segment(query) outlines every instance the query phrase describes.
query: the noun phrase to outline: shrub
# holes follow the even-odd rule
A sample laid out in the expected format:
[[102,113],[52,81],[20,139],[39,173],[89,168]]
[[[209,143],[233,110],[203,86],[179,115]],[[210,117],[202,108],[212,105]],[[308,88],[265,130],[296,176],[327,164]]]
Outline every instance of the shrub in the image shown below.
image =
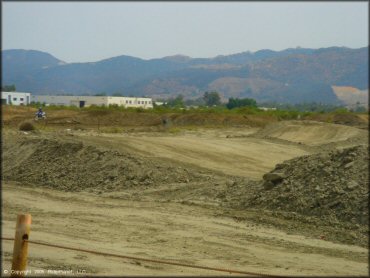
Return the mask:
[[226,106],[229,109],[231,109],[239,107],[257,107],[257,103],[256,100],[249,98],[240,99],[238,98],[229,98],[229,100]]
[[34,125],[30,122],[26,121],[27,122],[22,122],[19,126],[19,130],[22,131],[30,131],[35,130],[35,129]]

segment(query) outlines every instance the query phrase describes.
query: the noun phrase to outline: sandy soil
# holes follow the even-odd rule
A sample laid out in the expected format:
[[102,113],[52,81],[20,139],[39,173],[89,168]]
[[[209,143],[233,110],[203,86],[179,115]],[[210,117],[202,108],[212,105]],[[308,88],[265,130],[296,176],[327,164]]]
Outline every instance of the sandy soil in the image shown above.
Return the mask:
[[[198,133],[188,132],[178,135],[168,135],[154,136],[150,133],[138,134],[115,134],[79,133],[78,136],[83,137],[85,142],[93,144],[104,145],[110,148],[118,149],[133,150],[147,157],[153,157],[166,158],[176,162],[187,163],[226,174],[247,177],[254,179],[260,179],[263,174],[273,169],[276,164],[285,160],[295,157],[307,154],[308,153],[303,147],[292,144],[290,145],[253,138],[227,138],[226,136],[232,132],[227,131],[222,135],[218,134],[212,131]],[[256,129],[243,128],[243,132],[234,133],[246,135],[252,134]]]
[[273,138],[277,138],[297,143],[299,142],[309,146],[316,146],[349,140],[355,138],[363,138],[368,136],[368,132],[354,127],[334,124],[322,123],[311,121],[287,121],[278,123],[272,124],[259,131],[258,134]]
[[[212,188],[224,189],[226,183],[214,184],[194,181],[189,183],[167,184],[162,191],[161,186],[131,188],[129,193],[124,190],[100,195],[84,191],[77,193],[60,191],[42,187],[38,184],[21,184],[3,180],[2,236],[13,237],[16,214],[21,213],[31,213],[33,218],[31,240],[51,243],[137,257],[156,259],[260,273],[280,275],[368,275],[368,249],[357,246],[333,243],[314,236],[306,236],[292,232],[287,233],[277,227],[234,217],[231,208],[226,215],[218,202],[209,202],[214,198]],[[87,145],[139,155],[149,161],[159,159],[171,163],[176,167],[189,165],[197,170],[206,169],[225,180],[235,176],[258,180],[265,173],[273,169],[276,164],[288,159],[318,151],[317,146],[343,141],[348,145],[354,137],[366,144],[367,134],[355,128],[333,125],[309,124],[300,126],[293,122],[288,122],[279,127],[285,131],[269,127],[263,130],[249,128],[217,129],[199,129],[195,131],[130,133],[115,134],[99,133],[95,131],[44,131],[32,134],[33,140],[54,137],[61,141],[67,140],[80,141]],[[29,270],[42,269],[85,270],[87,274],[106,275],[226,275],[215,271],[195,269],[100,256],[74,251],[65,251],[37,245],[30,245]],[[13,242],[3,241],[2,256],[4,269],[10,269]],[[10,131],[6,138],[11,141],[13,136]],[[22,139],[31,136],[21,133]],[[144,198],[134,198],[135,194]],[[193,197],[198,202],[190,202]]]
[[[131,256],[164,260],[261,273],[288,275],[362,275],[368,274],[367,253],[366,248],[336,244],[322,240],[284,233],[273,228],[244,221],[238,222],[230,218],[216,216],[214,210],[200,207],[174,203],[142,202],[122,200],[96,196],[86,193],[75,194],[46,189],[32,188],[7,183],[3,185],[3,216],[2,221],[3,235],[12,237],[17,213],[26,211],[31,213],[33,217],[31,240]],[[218,272],[202,270],[93,255],[80,252],[55,249],[36,245],[30,245],[29,258],[29,269],[33,270],[42,269],[77,270],[85,270],[87,274],[113,275],[226,275]],[[3,241],[3,269],[9,269],[13,242]]]

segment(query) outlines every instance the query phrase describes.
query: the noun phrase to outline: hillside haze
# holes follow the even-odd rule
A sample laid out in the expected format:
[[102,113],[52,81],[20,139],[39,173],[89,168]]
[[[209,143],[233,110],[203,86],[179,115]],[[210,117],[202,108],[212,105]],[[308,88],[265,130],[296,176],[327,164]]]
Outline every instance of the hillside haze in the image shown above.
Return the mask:
[[[186,98],[196,98],[202,96],[205,91],[218,91],[224,99],[231,97],[251,97],[260,102],[269,102],[273,101],[285,103],[314,102],[320,102],[334,104],[341,104],[345,98],[338,98],[332,87],[348,87],[363,91],[368,89],[368,47],[353,49],[340,47],[317,49],[293,48],[280,51],[262,50],[255,52],[245,52],[229,55],[222,55],[211,58],[193,58],[182,55],[168,56],[163,58],[146,60],[128,56],[120,56],[91,63],[66,63],[54,57],[48,53],[32,50],[2,50],[2,75],[3,85],[15,84],[18,91],[29,91],[35,94],[59,94],[92,95],[104,92],[108,94],[120,93],[124,95],[145,96],[156,98],[167,98],[181,94]],[[351,99],[351,89],[349,92],[346,98]]]

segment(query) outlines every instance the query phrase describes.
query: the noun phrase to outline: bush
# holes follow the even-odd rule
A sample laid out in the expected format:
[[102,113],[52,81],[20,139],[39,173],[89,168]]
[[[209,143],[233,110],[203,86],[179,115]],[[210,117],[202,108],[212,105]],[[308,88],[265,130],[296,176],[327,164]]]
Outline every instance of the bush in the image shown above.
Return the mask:
[[226,106],[229,109],[231,109],[239,107],[257,107],[257,103],[256,100],[249,98],[240,99],[238,98],[229,98],[229,100]]
[[35,130],[35,129],[34,125],[30,122],[22,122],[19,126],[19,130],[22,131],[30,131]]

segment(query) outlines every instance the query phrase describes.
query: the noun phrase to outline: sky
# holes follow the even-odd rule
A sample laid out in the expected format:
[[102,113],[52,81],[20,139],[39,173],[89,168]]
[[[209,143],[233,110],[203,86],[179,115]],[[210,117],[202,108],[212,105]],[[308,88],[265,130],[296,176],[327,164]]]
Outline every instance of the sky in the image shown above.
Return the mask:
[[180,54],[189,56],[206,58],[249,51],[253,52],[263,49],[280,50],[297,47],[314,48],[341,46],[356,48],[368,46],[368,2],[362,2],[153,2],[2,2],[2,49],[30,49],[44,51],[67,63],[76,62],[91,62],[122,55],[132,56],[144,59],[158,58]]

